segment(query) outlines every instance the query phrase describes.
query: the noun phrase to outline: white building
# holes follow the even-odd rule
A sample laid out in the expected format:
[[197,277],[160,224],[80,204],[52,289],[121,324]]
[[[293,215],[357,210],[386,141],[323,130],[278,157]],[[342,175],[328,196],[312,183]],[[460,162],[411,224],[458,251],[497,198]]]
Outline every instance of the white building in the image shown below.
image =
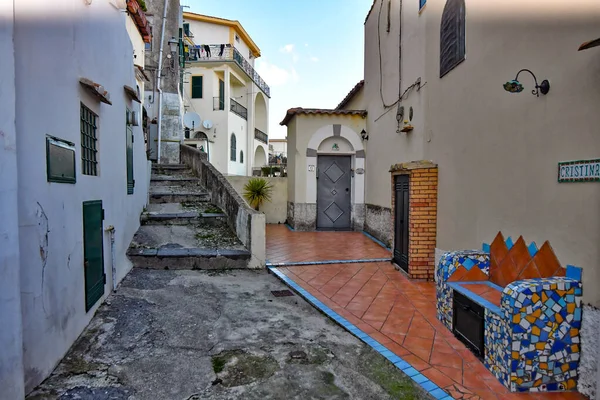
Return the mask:
[[[140,16],[135,12],[125,13],[123,7],[135,7],[131,1],[103,0],[86,1],[76,0],[17,0],[0,2],[0,183],[0,330],[0,399],[20,399],[48,376],[89,322],[98,307],[114,285],[132,268],[125,252],[139,225],[139,215],[147,201],[149,170],[141,127],[137,122],[141,113],[134,65],[143,55],[133,58],[141,45]],[[109,226],[114,228],[114,274],[112,268]],[[136,30],[128,19],[137,16]]]
[[268,164],[268,115],[270,92],[269,87],[254,69],[254,60],[260,56],[260,50],[239,22],[225,19],[184,12],[184,32],[186,44],[186,66],[184,86],[184,101],[187,112],[194,112],[200,115],[204,124],[185,132],[185,143],[204,149],[208,154],[209,161],[223,174],[234,175],[252,175],[252,171]]

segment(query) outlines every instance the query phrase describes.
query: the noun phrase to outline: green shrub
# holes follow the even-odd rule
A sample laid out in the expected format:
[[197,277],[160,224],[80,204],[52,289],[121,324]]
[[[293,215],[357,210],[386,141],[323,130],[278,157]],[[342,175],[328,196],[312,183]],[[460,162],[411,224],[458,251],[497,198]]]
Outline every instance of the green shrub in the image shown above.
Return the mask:
[[259,210],[260,206],[265,202],[270,202],[271,200],[272,186],[269,181],[263,178],[251,178],[248,182],[244,187],[244,191],[243,196],[248,202],[255,210]]
[[137,2],[143,11],[146,12],[148,11],[147,6],[145,2],[145,0],[137,0]]

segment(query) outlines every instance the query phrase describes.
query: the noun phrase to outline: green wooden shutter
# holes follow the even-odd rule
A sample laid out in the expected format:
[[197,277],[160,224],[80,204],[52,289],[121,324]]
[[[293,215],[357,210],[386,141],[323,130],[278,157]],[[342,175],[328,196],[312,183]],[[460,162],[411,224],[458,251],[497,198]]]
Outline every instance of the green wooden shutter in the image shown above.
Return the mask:
[[104,292],[105,278],[103,260],[103,225],[104,213],[102,207],[102,200],[95,200],[83,202],[83,227],[84,261],[85,291],[85,300],[86,312],[90,310],[102,296]]
[[201,76],[193,76],[192,79],[192,98],[202,98],[203,96],[203,92],[202,88],[203,84],[203,77]]
[[[132,126],[126,122],[126,155],[127,177],[127,194],[130,195],[134,193],[134,187],[135,183],[134,179],[133,156],[133,133]],[[126,121],[128,121],[131,114],[131,110],[126,110],[127,117]]]
[[225,84],[223,80],[219,80],[219,110],[224,110],[225,106]]

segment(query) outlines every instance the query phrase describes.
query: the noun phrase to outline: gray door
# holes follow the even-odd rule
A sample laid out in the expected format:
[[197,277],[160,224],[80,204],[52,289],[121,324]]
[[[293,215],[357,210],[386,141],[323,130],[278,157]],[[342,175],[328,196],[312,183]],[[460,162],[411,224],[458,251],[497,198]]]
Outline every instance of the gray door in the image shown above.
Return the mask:
[[351,156],[319,156],[317,163],[317,228],[331,230],[347,230],[351,229]]

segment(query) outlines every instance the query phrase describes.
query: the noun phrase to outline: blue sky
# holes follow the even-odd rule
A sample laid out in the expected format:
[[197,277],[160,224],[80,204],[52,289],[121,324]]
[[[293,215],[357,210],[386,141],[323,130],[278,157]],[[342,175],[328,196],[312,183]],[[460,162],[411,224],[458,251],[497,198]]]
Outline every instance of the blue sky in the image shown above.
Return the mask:
[[363,76],[364,20],[373,0],[181,0],[181,4],[189,6],[185,11],[238,20],[260,48],[262,56],[256,60],[255,67],[271,89],[269,124],[271,138],[282,138],[286,136],[286,128],[278,125],[284,117],[286,110],[293,107],[318,108],[334,108]]

